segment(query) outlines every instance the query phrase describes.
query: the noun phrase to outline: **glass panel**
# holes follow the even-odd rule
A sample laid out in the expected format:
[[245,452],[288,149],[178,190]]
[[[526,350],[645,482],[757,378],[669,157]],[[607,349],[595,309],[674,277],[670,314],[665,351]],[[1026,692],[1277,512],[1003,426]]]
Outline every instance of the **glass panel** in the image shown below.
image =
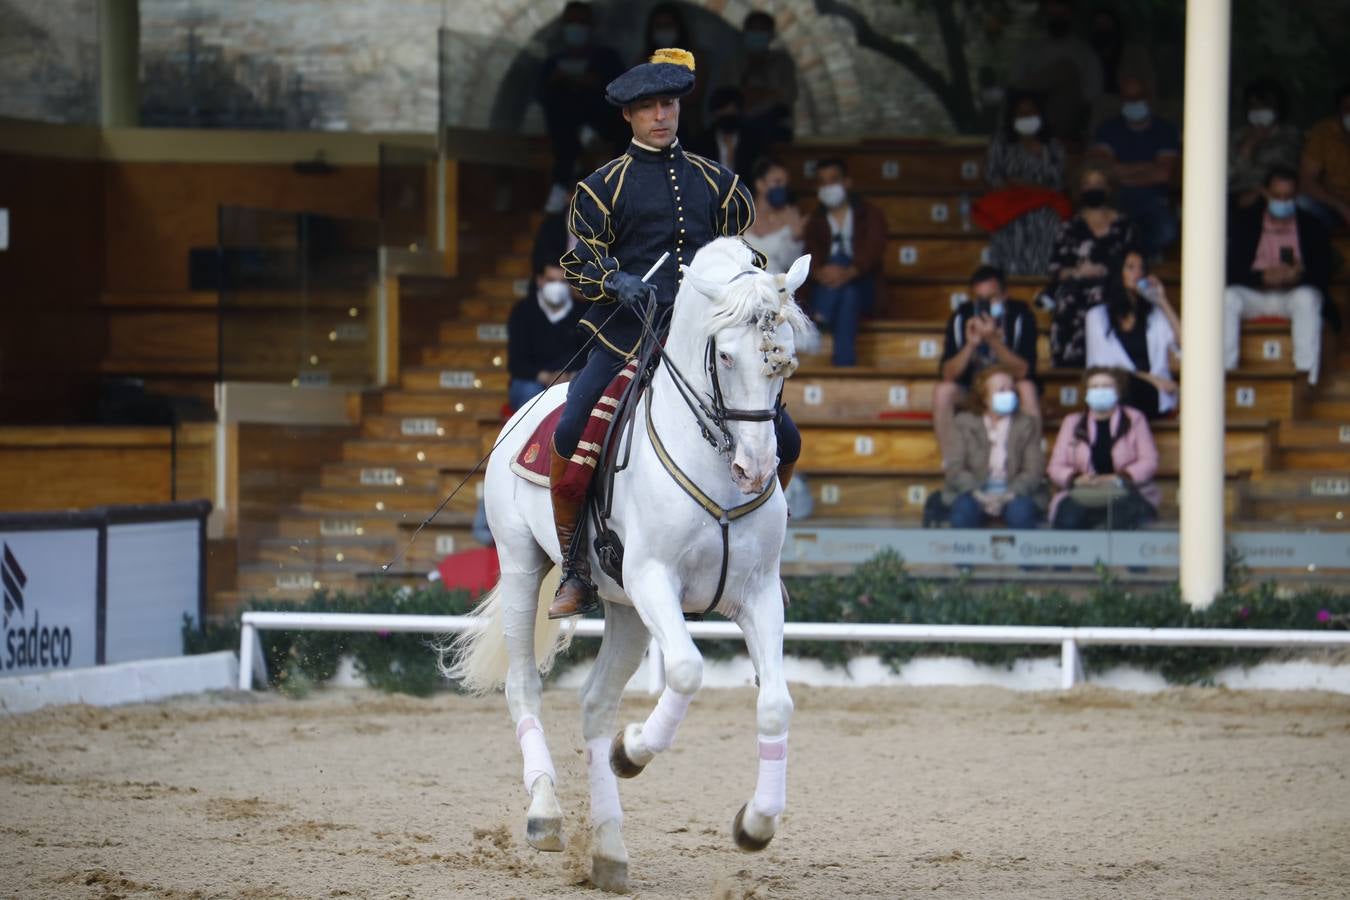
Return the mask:
[[364,387],[375,382],[380,227],[373,221],[235,207],[221,207],[215,277],[220,296],[219,379],[314,385],[338,384]]
[[414,252],[431,247],[434,228],[436,185],[436,153],[425,148],[380,144],[379,197],[381,223],[384,241],[390,246],[405,248]]

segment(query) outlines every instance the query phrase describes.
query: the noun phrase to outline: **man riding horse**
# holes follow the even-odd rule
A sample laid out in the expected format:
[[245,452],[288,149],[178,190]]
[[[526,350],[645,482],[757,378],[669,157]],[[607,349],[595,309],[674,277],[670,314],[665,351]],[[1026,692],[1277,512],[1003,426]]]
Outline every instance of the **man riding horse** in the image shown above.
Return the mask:
[[[737,237],[755,221],[752,194],[734,173],[712,161],[683,150],[677,137],[681,98],[694,90],[694,59],[686,50],[663,49],[607,85],[606,101],[620,108],[634,135],[627,151],[578,183],[568,215],[568,226],[578,243],[561,260],[567,278],[592,305],[580,324],[594,332],[594,345],[582,370],[569,383],[565,408],[555,430],[550,481],[555,524],[563,558],[563,576],[548,615],[554,619],[585,613],[598,602],[584,545],[572,546],[584,536],[584,498],[558,490],[570,465],[595,469],[599,447],[578,447],[585,424],[605,390],[627,362],[636,356],[643,337],[641,309],[653,295],[659,303],[672,304],[683,275],[680,269],[703,246],[719,236]],[[775,419],[779,458],[778,478],[786,488],[800,451],[800,434],[784,408]],[[644,283],[642,276],[667,252],[671,258]]]

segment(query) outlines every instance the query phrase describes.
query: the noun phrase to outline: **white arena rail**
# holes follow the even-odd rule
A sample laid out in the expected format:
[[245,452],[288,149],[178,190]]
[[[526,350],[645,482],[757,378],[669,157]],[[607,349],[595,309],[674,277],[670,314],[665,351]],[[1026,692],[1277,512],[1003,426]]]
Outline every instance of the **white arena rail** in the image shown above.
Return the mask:
[[[1350,648],[1350,631],[1320,631],[1236,629],[1085,627],[855,623],[790,623],[784,625],[784,641],[807,640],[895,643],[1059,644],[1061,648],[1061,688],[1073,688],[1081,673],[1080,647],[1093,645],[1176,646],[1237,648],[1250,647]],[[255,663],[263,663],[256,631],[265,630],[455,634],[483,627],[484,620],[466,616],[273,612],[243,612],[241,623],[239,689],[251,690]],[[687,622],[690,635],[696,639],[740,639],[740,626],[723,621]],[[651,693],[659,693],[664,684],[659,650],[653,642],[650,648]],[[602,637],[604,624],[602,619],[577,619],[574,634],[580,637]]]

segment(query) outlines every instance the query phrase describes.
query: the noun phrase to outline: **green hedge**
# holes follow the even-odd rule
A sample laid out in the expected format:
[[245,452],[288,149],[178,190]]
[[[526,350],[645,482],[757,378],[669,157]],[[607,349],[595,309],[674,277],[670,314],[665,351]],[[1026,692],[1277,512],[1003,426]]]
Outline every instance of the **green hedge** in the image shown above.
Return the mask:
[[[1105,570],[1087,598],[1071,599],[1060,591],[1034,592],[1012,584],[982,589],[965,580],[934,582],[912,577],[896,554],[886,551],[847,575],[787,579],[792,601],[787,611],[787,621],[814,622],[1319,629],[1350,628],[1350,594],[1318,590],[1286,594],[1267,583],[1251,585],[1242,566],[1230,562],[1228,588],[1209,608],[1196,611],[1183,602],[1175,586],[1141,591],[1124,584]],[[272,683],[289,692],[302,693],[333,675],[340,655],[347,652],[373,687],[422,695],[442,685],[430,639],[425,635],[262,631],[260,635]],[[1150,647],[1088,647],[1083,659],[1090,672],[1125,664],[1156,670],[1172,683],[1203,683],[1223,666],[1256,664],[1273,650]],[[1042,645],[919,644],[866,644],[842,642],[793,642],[788,649],[792,655],[817,659],[829,666],[842,665],[855,656],[877,653],[894,671],[917,655],[961,656],[983,663],[1009,665],[1016,659],[1059,655],[1058,647]],[[250,603],[246,609],[425,614],[465,614],[474,603],[466,593],[432,589],[413,592],[378,583],[363,595],[317,593],[301,603]],[[238,648],[238,619],[197,628],[189,619],[184,626],[185,651],[191,653]],[[598,639],[578,639],[554,671],[594,654]],[[740,641],[702,642],[705,656],[722,659],[742,651]]]

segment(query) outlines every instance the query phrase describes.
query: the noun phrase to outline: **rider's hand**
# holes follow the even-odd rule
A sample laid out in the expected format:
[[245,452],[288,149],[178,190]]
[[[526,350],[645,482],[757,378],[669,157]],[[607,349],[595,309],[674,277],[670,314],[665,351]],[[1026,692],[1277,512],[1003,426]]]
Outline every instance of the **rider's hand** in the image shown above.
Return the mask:
[[607,288],[620,302],[632,306],[643,306],[655,292],[655,287],[643,281],[638,277],[629,273],[618,271],[607,276]]

